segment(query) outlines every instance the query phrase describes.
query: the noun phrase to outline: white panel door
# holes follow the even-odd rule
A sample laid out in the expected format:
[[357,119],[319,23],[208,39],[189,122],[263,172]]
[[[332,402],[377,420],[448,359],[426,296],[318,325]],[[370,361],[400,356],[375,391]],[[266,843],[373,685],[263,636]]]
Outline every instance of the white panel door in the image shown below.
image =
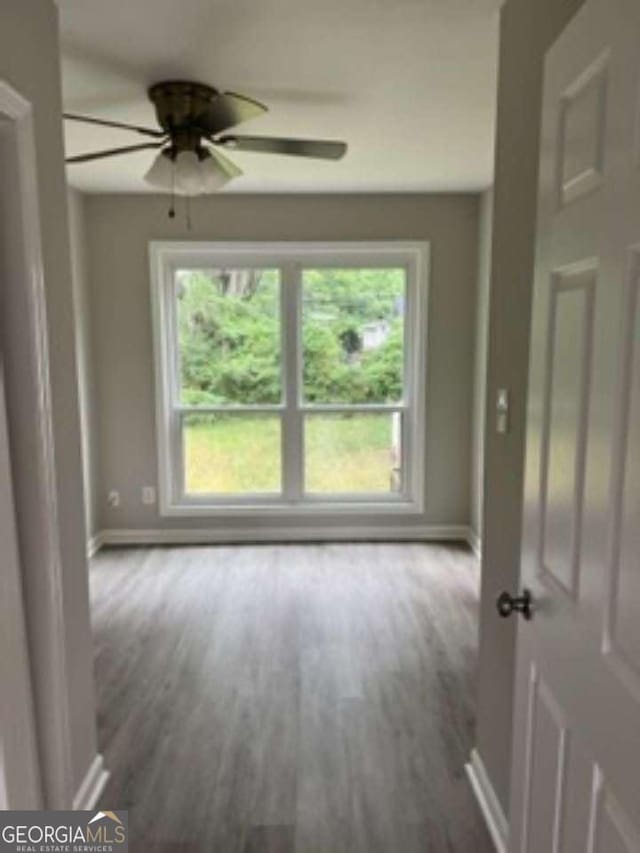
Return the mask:
[[534,607],[532,620],[519,619],[510,842],[511,853],[631,853],[640,851],[640,3],[636,0],[588,0],[546,57],[540,163],[538,223],[527,429],[525,509],[521,563],[522,586],[532,592]]
[[18,547],[16,531],[5,400],[3,360],[0,339],[0,809],[16,808],[29,809],[41,807],[41,794],[39,784],[26,633],[24,624]]

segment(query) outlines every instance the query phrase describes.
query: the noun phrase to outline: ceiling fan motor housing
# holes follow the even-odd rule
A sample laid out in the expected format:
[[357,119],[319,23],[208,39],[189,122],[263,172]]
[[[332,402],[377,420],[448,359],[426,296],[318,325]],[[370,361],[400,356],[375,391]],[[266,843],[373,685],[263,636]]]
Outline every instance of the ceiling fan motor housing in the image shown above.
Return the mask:
[[206,84],[186,81],[166,81],[155,84],[148,89],[148,96],[154,105],[158,122],[163,129],[172,136],[172,140],[181,150],[195,150],[202,135],[207,132],[206,116],[211,107],[211,103],[219,94],[218,90]]

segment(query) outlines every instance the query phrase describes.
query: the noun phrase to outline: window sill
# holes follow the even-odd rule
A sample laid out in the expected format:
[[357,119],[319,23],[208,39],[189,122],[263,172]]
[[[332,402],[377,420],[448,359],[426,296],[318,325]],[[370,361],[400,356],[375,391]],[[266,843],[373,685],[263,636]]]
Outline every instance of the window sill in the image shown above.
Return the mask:
[[425,511],[421,501],[404,499],[399,500],[351,501],[309,501],[304,503],[268,502],[211,504],[201,503],[182,503],[160,504],[159,514],[164,517],[251,517],[255,519],[262,517],[297,517],[346,515],[353,516],[390,515],[413,516],[420,515]]

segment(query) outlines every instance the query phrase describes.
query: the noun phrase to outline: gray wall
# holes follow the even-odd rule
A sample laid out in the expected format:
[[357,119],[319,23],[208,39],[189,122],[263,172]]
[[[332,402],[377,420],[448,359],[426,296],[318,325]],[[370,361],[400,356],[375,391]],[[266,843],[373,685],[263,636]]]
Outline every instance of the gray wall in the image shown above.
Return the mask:
[[68,189],[68,198],[72,280],[73,290],[76,345],[78,372],[78,391],[81,425],[83,474],[86,530],[89,537],[95,536],[98,531],[97,446],[98,424],[95,411],[90,313],[86,251],[85,212],[84,196],[76,190]]
[[[77,393],[73,306],[70,266],[66,190],[63,160],[59,52],[56,6],[51,0],[22,0],[2,4],[0,35],[0,78],[7,81],[33,104],[39,204],[49,340],[55,458],[57,471],[56,486],[60,513],[59,522],[63,570],[62,600],[65,617],[65,649],[69,692],[68,703],[72,734],[72,788],[77,790],[96,752],[91,636],[89,621],[80,429]],[[31,641],[37,635],[38,625],[30,621],[28,612],[27,618]]]
[[[140,486],[156,484],[156,461],[148,245],[151,239],[269,240],[358,240],[394,238],[430,240],[432,250],[426,463],[427,507],[425,516],[405,524],[469,524],[472,384],[477,256],[477,197],[472,195],[294,196],[218,196],[195,200],[192,209],[193,229],[187,233],[181,209],[173,222],[167,218],[167,199],[159,196],[92,195],[86,198],[87,228],[95,370],[99,415],[100,497],[99,520],[101,528],[212,527],[219,524],[242,527],[243,519],[161,519],[156,508],[141,505]],[[121,492],[121,508],[111,509],[106,505],[106,492],[113,487]],[[314,523],[353,524],[352,519],[316,519]],[[378,519],[373,523],[396,523],[394,518]]]
[[472,451],[470,525],[473,533],[480,540],[482,536],[484,467],[486,380],[488,344],[489,304],[491,273],[491,249],[493,230],[493,190],[489,189],[481,196],[479,209],[478,232],[478,274],[476,300],[476,311],[472,429]]
[[[502,589],[517,590],[521,528],[525,416],[537,186],[538,146],[544,52],[562,30],[571,15],[581,4],[581,0],[509,0],[502,10],[494,200],[494,231],[493,235],[486,412],[482,596],[481,600],[477,748],[504,808],[508,809],[515,646],[515,620],[500,620],[495,613],[495,597]],[[493,430],[493,402],[498,387],[509,387],[512,392],[512,426],[508,436],[497,435]]]

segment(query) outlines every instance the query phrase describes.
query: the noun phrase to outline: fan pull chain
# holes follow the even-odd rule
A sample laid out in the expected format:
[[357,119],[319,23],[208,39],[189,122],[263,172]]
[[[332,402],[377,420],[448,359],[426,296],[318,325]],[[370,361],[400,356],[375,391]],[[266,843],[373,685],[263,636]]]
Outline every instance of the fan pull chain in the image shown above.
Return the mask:
[[186,195],[185,200],[185,206],[186,224],[187,230],[191,231],[191,200],[189,195]]
[[168,213],[169,218],[171,219],[175,218],[176,213],[175,210],[175,165],[174,163],[171,173],[171,186],[170,203],[170,207]]

